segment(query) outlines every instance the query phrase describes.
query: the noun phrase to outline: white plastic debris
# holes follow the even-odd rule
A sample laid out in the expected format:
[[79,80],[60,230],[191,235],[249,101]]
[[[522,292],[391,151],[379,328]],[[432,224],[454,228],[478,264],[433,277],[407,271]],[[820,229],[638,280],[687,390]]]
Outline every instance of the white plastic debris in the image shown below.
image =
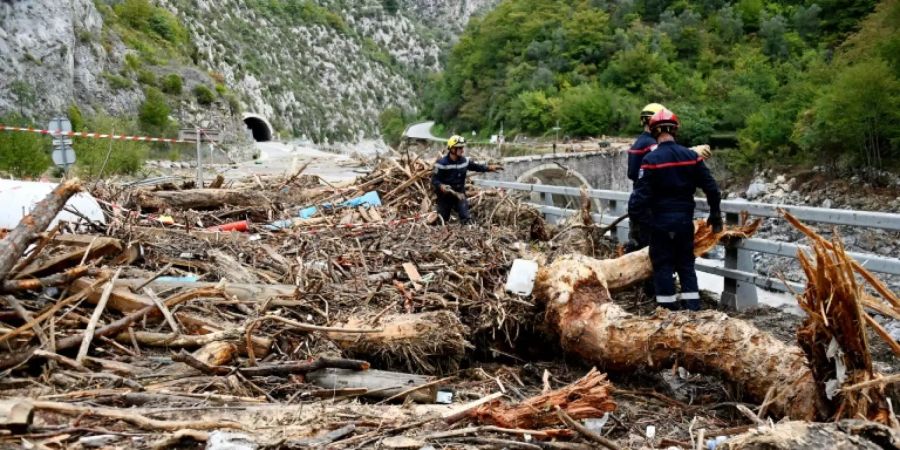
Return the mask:
[[87,436],[79,438],[78,443],[84,447],[92,448],[96,448],[105,447],[113,443],[122,439],[122,436],[118,435],[102,434],[104,435]]
[[210,433],[207,442],[206,450],[257,450],[259,446],[249,435],[222,431],[217,430]]
[[[0,179],[0,203],[0,229],[12,229],[16,227],[24,215],[30,212],[38,202],[44,199],[59,184],[55,183],[8,180]],[[84,191],[71,197],[64,208],[52,221],[51,226],[55,225],[60,219],[74,223],[82,221],[80,217],[64,210],[71,209],[76,211],[93,221],[105,223],[105,217],[97,201],[89,194]]]
[[510,270],[508,279],[505,288],[507,292],[524,296],[531,295],[534,285],[539,266],[536,261],[521,259],[515,259]]
[[586,428],[595,433],[602,434],[603,428],[609,420],[609,413],[605,413],[601,418],[591,418],[583,419],[583,424]]
[[435,402],[439,404],[451,404],[453,400],[453,392],[448,390],[437,390]]
[[648,425],[645,433],[646,437],[651,440],[655,438],[656,436],[656,427],[653,425]]

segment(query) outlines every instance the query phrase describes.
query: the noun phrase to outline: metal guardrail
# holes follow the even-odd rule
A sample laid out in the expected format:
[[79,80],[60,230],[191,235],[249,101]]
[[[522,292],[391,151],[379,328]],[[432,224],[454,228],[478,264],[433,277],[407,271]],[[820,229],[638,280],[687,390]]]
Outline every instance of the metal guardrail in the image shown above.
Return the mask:
[[[697,270],[725,277],[725,290],[721,297],[727,308],[746,309],[757,305],[755,286],[787,292],[800,292],[804,285],[761,275],[755,272],[752,259],[753,253],[763,253],[794,258],[799,250],[809,250],[806,246],[763,239],[752,238],[736,242],[726,247],[725,268],[701,263],[697,264]],[[891,231],[900,231],[900,214],[771,204],[729,200],[722,202],[722,209],[729,223],[736,223],[741,212],[746,211],[752,216],[760,217],[781,218],[780,208],[807,222],[880,229]],[[619,191],[589,189],[586,194],[591,198],[604,201],[608,214],[593,214],[595,222],[608,225],[627,211],[627,203],[630,193]],[[581,189],[574,187],[543,185],[476,179],[475,184],[485,187],[548,195],[581,196]],[[900,259],[865,253],[847,252],[869,271],[900,276]],[[531,204],[546,216],[555,217],[568,217],[578,211],[541,204]],[[623,220],[611,232],[612,236],[621,243],[627,240],[628,220]],[[697,210],[708,210],[705,199],[697,198]]]

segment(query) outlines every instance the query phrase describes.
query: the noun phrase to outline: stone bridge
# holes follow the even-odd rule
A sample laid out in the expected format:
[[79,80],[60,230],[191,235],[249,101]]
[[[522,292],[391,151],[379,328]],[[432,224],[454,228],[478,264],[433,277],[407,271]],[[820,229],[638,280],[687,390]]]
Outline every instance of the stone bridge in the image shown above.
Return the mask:
[[[549,154],[502,158],[504,172],[481,174],[484,179],[559,186],[586,187],[590,189],[598,189],[622,191],[631,191],[631,183],[626,174],[628,145],[624,146],[614,144],[600,151]],[[571,197],[549,194],[532,193],[535,202],[562,207],[577,207],[579,199]]]

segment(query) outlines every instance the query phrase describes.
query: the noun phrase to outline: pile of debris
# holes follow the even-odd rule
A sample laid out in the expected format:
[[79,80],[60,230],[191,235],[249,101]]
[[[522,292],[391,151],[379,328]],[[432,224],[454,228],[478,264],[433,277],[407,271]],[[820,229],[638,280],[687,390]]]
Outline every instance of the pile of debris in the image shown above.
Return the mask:
[[[534,209],[501,191],[470,189],[469,198],[478,227],[441,224],[432,211],[429,164],[414,157],[381,158],[368,175],[338,186],[304,174],[228,182],[221,178],[205,188],[167,182],[151,188],[98,183],[90,189],[107,216],[102,222],[85,217],[77,224],[53,221],[70,197],[83,188],[76,180],[65,181],[6,234],[0,249],[0,343],[0,392],[0,445],[33,448],[435,448],[622,448],[651,447],[704,448],[744,432],[767,437],[777,428],[765,427],[767,417],[800,419],[863,418],[883,423],[833,429],[833,436],[875,433],[895,439],[895,419],[883,386],[892,379],[879,377],[865,359],[849,361],[850,375],[838,381],[854,388],[826,396],[826,384],[836,375],[822,348],[830,336],[846,354],[866,352],[865,341],[842,339],[849,331],[828,321],[835,306],[818,304],[833,277],[807,263],[815,277],[802,304],[815,312],[800,337],[811,336],[801,348],[779,341],[746,322],[716,312],[631,315],[615,302],[643,300],[633,286],[651,274],[647,250],[622,256],[602,237],[607,229],[582,221],[552,229]],[[865,315],[847,315],[853,304],[899,315],[900,304],[889,290],[878,298],[844,288],[848,302],[836,314],[862,326]],[[696,235],[697,252],[707,251],[721,239],[751,235],[759,223],[749,222],[717,236],[701,224]],[[536,275],[532,293],[511,293],[507,281]],[[517,258],[541,264],[540,273],[511,273]],[[755,413],[745,401],[761,405]]]

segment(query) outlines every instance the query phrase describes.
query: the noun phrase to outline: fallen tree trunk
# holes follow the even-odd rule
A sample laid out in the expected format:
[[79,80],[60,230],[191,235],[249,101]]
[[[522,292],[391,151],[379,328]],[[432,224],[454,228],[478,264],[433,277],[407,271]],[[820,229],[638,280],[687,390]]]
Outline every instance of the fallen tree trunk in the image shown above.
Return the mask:
[[80,183],[76,178],[60,184],[45,198],[36,204],[33,210],[22,219],[17,226],[0,243],[0,280],[8,279],[11,270],[16,264],[24,253],[30,243],[42,232],[47,228],[72,195],[82,190]]
[[183,191],[161,191],[153,192],[145,191],[138,194],[135,200],[142,209],[151,210],[161,210],[166,208],[181,209],[217,209],[225,205],[240,206],[264,206],[270,202],[261,194],[254,191],[242,191],[222,189],[194,189]]
[[[777,414],[810,421],[827,409],[813,378],[805,357],[799,347],[786,345],[747,322],[713,311],[694,313],[671,313],[660,310],[652,317],[637,317],[611,302],[610,291],[628,286],[649,276],[652,272],[648,252],[644,250],[609,260],[598,260],[578,255],[564,257],[543,268],[539,273],[536,284],[536,296],[546,304],[546,320],[559,334],[563,348],[580,356],[608,371],[660,370],[678,364],[691,371],[716,374],[739,385],[750,398],[762,402],[770,389],[774,389],[770,411]],[[695,238],[695,251],[702,252],[711,247],[707,229],[700,225]]]
[[753,450],[757,449],[782,450],[854,449],[863,450],[900,449],[900,434],[888,427],[877,423],[858,420],[843,420],[836,423],[811,423],[795,421],[780,423],[771,427],[765,427],[731,438],[719,448],[726,450]]
[[[418,372],[431,374],[452,372],[458,369],[466,351],[472,345],[464,338],[468,332],[467,327],[460,322],[458,316],[448,311],[435,311],[423,313],[387,315],[379,320],[376,326],[383,329],[379,332],[362,334],[354,333],[330,332],[327,336],[339,346],[348,357],[366,359],[380,367],[403,368],[411,372]],[[372,324],[363,319],[354,318],[339,326],[343,328],[371,328]]]

